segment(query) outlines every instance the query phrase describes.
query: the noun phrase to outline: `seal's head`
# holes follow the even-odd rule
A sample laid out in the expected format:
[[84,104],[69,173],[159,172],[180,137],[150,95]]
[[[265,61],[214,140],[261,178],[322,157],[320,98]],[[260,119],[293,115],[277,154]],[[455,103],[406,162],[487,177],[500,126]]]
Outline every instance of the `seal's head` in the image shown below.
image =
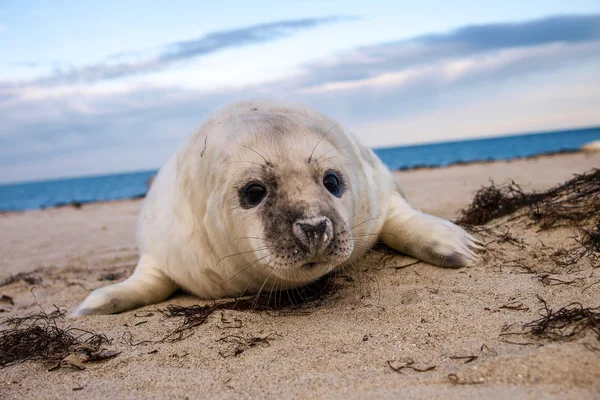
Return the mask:
[[218,236],[230,235],[229,239],[234,245],[227,256],[228,276],[234,276],[245,268],[252,271],[252,276],[263,276],[255,281],[260,285],[287,287],[297,286],[312,281],[329,272],[349,259],[355,248],[352,232],[351,220],[359,201],[352,172],[352,162],[326,138],[337,127],[312,126],[289,120],[257,117],[244,120],[243,132],[236,132],[225,157],[220,159],[221,167],[213,169],[215,186],[220,192],[218,219],[221,223],[210,223],[223,229]]

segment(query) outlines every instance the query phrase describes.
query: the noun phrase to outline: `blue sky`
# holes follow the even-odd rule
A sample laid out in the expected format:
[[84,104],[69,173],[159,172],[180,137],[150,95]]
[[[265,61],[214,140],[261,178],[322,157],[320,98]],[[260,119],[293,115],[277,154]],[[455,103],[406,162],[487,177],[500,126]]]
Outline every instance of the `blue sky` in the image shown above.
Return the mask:
[[441,2],[437,1],[325,1],[313,2],[229,1],[211,2],[185,1],[85,1],[0,1],[0,182],[8,182],[158,168],[210,111],[227,102],[256,97],[272,97],[308,103],[335,117],[369,145],[377,147],[557,129],[600,125],[600,3],[596,1],[568,1]]

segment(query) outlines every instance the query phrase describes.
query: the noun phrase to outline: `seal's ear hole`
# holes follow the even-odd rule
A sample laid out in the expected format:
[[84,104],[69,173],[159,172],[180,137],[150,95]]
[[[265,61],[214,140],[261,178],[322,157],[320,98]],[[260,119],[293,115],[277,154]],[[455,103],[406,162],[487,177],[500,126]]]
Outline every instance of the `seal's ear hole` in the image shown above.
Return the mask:
[[267,189],[262,183],[253,181],[245,185],[241,190],[242,197],[247,206],[252,207],[257,206],[263,200],[267,193]]
[[324,175],[323,180],[323,184],[328,191],[332,194],[337,197],[341,197],[344,191],[344,183],[342,178],[340,174],[335,171],[331,170],[327,170]]

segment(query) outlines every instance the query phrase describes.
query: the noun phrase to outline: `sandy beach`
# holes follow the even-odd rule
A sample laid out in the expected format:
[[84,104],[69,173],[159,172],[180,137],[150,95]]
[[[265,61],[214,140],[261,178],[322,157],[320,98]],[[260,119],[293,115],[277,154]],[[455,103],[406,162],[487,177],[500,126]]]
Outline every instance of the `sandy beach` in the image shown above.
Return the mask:
[[[482,398],[497,399],[524,398],[600,399],[600,342],[593,332],[584,332],[570,340],[546,340],[528,335],[522,326],[544,315],[544,302],[554,311],[575,303],[591,308],[600,306],[600,270],[585,258],[572,268],[556,268],[547,260],[560,248],[576,244],[574,230],[568,227],[540,231],[537,227],[516,222],[500,226],[493,221],[477,234],[489,245],[481,263],[474,268],[454,270],[435,267],[383,248],[369,254],[364,262],[339,279],[341,288],[321,301],[299,309],[276,311],[218,310],[205,323],[189,330],[181,341],[160,341],[182,323],[182,318],[166,318],[156,310],[172,305],[212,304],[181,293],[160,304],[117,315],[55,320],[60,328],[73,327],[103,334],[113,342],[102,347],[120,353],[114,358],[85,364],[85,370],[65,366],[49,372],[52,363],[36,360],[0,368],[0,399],[42,398],[47,399],[84,398],[325,398],[329,399],[388,398]],[[52,312],[56,304],[69,313],[92,290],[126,278],[137,262],[135,224],[142,200],[129,200],[0,215],[0,295],[12,299],[0,303],[1,330],[11,327],[4,319],[42,310]],[[395,176],[405,190],[409,201],[422,211],[455,220],[482,186],[514,180],[526,191],[543,191],[600,165],[600,153],[574,153],[526,159],[396,172]]]

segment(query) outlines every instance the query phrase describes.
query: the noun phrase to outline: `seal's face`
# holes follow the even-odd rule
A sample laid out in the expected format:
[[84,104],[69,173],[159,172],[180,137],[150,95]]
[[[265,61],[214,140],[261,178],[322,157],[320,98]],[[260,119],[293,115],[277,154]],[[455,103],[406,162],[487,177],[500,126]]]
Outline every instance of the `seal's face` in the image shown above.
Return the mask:
[[332,146],[325,142],[319,146],[319,151],[313,152],[321,132],[296,138],[288,134],[273,142],[272,150],[260,158],[251,156],[252,143],[245,144],[228,163],[234,165],[236,178],[228,183],[229,198],[234,210],[231,225],[237,236],[236,250],[241,253],[250,248],[249,257],[245,257],[244,264],[237,258],[232,266],[234,272],[246,266],[253,269],[254,274],[264,278],[256,280],[259,285],[286,287],[309,282],[329,272],[350,258],[355,248],[352,233],[351,218],[356,212],[354,204],[358,204],[350,172],[350,163]]

